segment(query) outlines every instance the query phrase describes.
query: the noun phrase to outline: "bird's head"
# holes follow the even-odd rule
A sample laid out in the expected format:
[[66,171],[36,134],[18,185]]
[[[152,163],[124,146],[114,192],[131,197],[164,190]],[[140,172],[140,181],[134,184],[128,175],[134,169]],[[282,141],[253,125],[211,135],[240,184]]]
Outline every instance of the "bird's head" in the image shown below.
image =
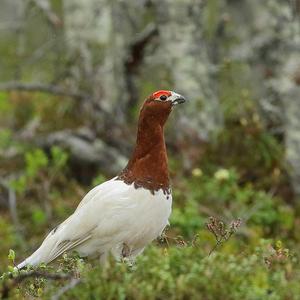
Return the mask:
[[184,97],[172,91],[164,90],[159,90],[150,95],[145,101],[142,107],[140,114],[140,118],[148,121],[151,123],[158,123],[162,126],[164,125],[172,109],[175,105],[183,103],[186,101]]

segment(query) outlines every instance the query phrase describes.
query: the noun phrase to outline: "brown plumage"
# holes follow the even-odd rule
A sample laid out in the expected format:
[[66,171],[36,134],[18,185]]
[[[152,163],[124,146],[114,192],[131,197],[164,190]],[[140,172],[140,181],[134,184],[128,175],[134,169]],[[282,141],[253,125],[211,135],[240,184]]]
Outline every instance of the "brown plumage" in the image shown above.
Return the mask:
[[136,188],[141,187],[148,189],[153,193],[159,189],[163,189],[165,193],[170,193],[169,175],[168,168],[168,161],[164,137],[164,125],[172,109],[172,101],[155,101],[155,96],[151,95],[146,100],[140,112],[137,135],[136,145],[133,154],[126,167],[121,173],[118,178],[121,179],[128,184],[135,183]]

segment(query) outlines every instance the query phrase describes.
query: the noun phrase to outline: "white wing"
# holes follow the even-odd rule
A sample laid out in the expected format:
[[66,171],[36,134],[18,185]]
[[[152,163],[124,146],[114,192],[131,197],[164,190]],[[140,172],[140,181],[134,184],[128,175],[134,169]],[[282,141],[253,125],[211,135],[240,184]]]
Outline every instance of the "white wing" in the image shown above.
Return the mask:
[[116,180],[114,180],[118,177],[114,177],[114,178],[99,185],[98,185],[91,190],[87,193],[79,204],[76,210],[77,210],[85,204],[94,198],[95,196],[100,194],[103,193],[103,196],[111,190],[111,184],[116,182]]

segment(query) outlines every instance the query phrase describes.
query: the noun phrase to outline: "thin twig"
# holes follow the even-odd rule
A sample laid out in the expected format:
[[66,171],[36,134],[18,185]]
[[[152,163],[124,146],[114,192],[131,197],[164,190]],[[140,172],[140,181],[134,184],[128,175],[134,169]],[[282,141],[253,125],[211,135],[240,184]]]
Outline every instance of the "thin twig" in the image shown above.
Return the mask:
[[213,247],[209,252],[208,256],[209,256],[220,246],[221,242],[221,240],[217,240],[215,245]]
[[229,240],[234,233],[236,233],[237,229],[241,226],[241,222],[242,222],[240,218],[236,220],[231,221],[231,222],[228,227],[227,227],[225,223],[219,220],[214,217],[209,217],[209,221],[206,225],[207,229],[214,235],[216,242],[214,246],[210,251],[208,255],[209,256],[221,245],[225,242]]
[[17,211],[17,205],[16,194],[15,190],[10,187],[8,187],[8,200],[10,213],[12,217],[12,219],[14,223],[16,228],[20,228],[20,224]]
[[57,293],[51,297],[51,300],[59,300],[60,297],[65,293],[73,288],[81,282],[82,281],[78,278],[72,278],[69,282],[60,289],[59,289]]

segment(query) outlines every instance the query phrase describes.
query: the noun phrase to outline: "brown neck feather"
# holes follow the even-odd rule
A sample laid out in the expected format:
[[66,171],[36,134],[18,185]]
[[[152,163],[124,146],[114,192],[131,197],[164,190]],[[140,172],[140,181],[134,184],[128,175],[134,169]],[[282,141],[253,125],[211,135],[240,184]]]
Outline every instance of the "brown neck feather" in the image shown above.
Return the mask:
[[133,182],[136,188],[142,187],[148,189],[153,193],[161,188],[165,192],[163,193],[169,194],[170,190],[168,168],[168,161],[164,137],[163,125],[157,122],[150,123],[147,118],[140,117],[138,127],[137,139],[135,148],[133,154],[126,167],[116,179],[122,180],[127,184],[132,184]]

